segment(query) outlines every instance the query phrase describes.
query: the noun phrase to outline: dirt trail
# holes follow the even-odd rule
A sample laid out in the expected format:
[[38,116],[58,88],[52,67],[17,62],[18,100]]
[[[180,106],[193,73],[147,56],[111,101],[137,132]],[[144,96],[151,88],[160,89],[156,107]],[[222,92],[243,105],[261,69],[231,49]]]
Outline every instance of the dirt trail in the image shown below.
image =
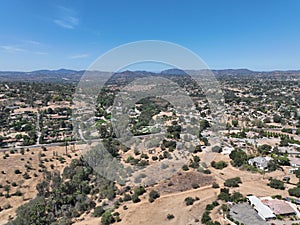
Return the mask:
[[[214,201],[219,193],[219,189],[212,189],[211,186],[207,186],[197,189],[189,190],[184,192],[168,194],[163,196],[152,204],[146,201],[136,204],[128,204],[128,210],[126,211],[120,210],[122,221],[119,225],[136,225],[141,224],[145,225],[162,224],[182,225],[191,224],[202,224],[200,223],[195,223],[195,219],[201,219],[201,217],[206,205]],[[286,197],[289,193],[285,190],[276,190],[267,186],[269,177],[272,177],[280,179],[285,175],[284,172],[278,171],[263,175],[261,174],[242,171],[229,165],[228,167],[222,170],[217,170],[210,168],[215,178],[221,187],[224,187],[223,183],[226,179],[238,176],[242,179],[243,183],[238,188],[231,188],[231,191],[240,191],[243,195],[252,194],[259,196],[268,196],[276,194],[279,194]],[[189,196],[192,197],[198,196],[201,200],[197,202],[192,206],[185,206],[184,199]],[[165,218],[169,213],[175,216],[174,220],[169,221]],[[226,159],[221,157],[215,160]]]

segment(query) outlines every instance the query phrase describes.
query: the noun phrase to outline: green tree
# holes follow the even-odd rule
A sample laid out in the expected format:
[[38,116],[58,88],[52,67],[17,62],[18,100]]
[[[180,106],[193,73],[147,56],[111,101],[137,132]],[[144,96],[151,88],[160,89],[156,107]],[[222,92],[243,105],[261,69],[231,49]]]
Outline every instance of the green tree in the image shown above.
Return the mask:
[[215,189],[220,187],[218,183],[214,182],[213,181],[212,188],[216,188]]
[[152,202],[150,203],[154,202],[154,200],[160,197],[160,194],[155,190],[151,190],[149,194],[149,202]]
[[171,220],[175,218],[176,217],[172,214],[168,214],[167,217],[168,220]]
[[281,123],[282,119],[281,116],[280,116],[276,114],[273,116],[273,121],[276,123]]
[[236,202],[236,203],[241,201],[243,199],[243,195],[239,192],[235,192],[237,191],[233,192],[233,194],[231,196],[231,200],[232,202]]
[[132,195],[132,199],[133,203],[141,202],[140,201],[139,196],[135,193]]
[[273,188],[276,189],[284,190],[284,182],[276,179],[271,179],[270,183],[268,185]]
[[124,198],[123,199],[124,201],[128,201],[132,200],[131,196],[128,194],[124,194]]
[[200,131],[202,131],[209,127],[210,127],[210,125],[208,121],[206,120],[200,120]]
[[288,146],[289,145],[289,141],[288,138],[284,137],[285,138],[281,138],[280,143],[279,145],[282,146]]
[[242,166],[247,160],[247,154],[243,151],[239,149],[235,150],[233,150],[229,155],[230,159],[232,159],[231,163],[232,163],[233,166],[238,167]]
[[231,196],[229,192],[229,189],[227,188],[221,188],[220,193],[218,196],[218,199],[221,200],[225,201],[227,202],[231,200]]
[[209,216],[210,212],[209,211],[205,211],[202,216],[201,220],[202,224],[209,224],[207,223],[211,222],[211,217]]
[[238,120],[232,120],[232,125],[235,127],[239,126],[238,125]]
[[264,154],[269,153],[271,151],[272,147],[269,145],[266,144],[262,145],[257,147],[259,148],[257,148],[259,153]]
[[286,156],[279,156],[277,162],[278,160],[278,164],[284,166],[289,166],[290,165],[290,161],[288,157]]
[[101,217],[104,213],[105,211],[102,206],[99,206],[95,207],[93,214],[94,217]]
[[227,179],[224,183],[225,186],[230,187],[239,187],[239,184],[242,183],[241,179],[240,177],[237,177],[233,178]]
[[103,216],[102,214],[101,222],[103,225],[107,225],[111,224],[115,222],[115,220],[112,214],[108,211],[104,212]]
[[221,153],[222,152],[222,148],[219,146],[215,146],[213,147],[212,148],[212,152]]
[[43,224],[47,225],[51,223],[52,221],[53,220],[49,220],[46,216],[46,202],[44,198],[42,197],[37,197],[24,205],[18,208],[16,212],[17,216],[15,220],[10,222],[9,225],[18,225],[39,224]]
[[296,177],[299,178],[300,178],[300,167],[298,167],[298,168],[295,172]]
[[300,197],[300,187],[294,187],[296,188],[292,188],[288,190],[289,194],[289,195],[297,197]]
[[138,195],[138,196],[143,195],[146,191],[144,187],[140,186],[138,188],[137,186],[134,190],[134,193]]
[[187,171],[190,169],[188,167],[185,163],[182,167],[182,170]]
[[184,198],[186,199],[184,200],[187,206],[192,205],[193,205],[193,203],[197,200],[191,197],[186,197],[188,198]]
[[211,162],[211,166],[217,169],[221,170],[226,167],[227,167],[227,163],[225,161],[221,161],[217,162],[213,161]]

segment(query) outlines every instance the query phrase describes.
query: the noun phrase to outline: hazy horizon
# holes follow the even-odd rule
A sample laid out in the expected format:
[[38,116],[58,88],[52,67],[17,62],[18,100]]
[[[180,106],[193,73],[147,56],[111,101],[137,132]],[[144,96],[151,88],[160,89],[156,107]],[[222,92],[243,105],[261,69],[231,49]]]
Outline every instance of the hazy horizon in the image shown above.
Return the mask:
[[[29,73],[43,71],[58,71],[63,70],[79,72],[84,71],[94,71],[96,70],[80,69],[75,69],[63,68],[60,68],[56,69],[45,69],[27,70],[29,71],[23,70],[25,71],[17,70],[0,70],[0,72],[4,72],[13,73],[13,72],[20,73]],[[248,70],[254,72],[276,72],[278,71],[283,72],[296,71],[300,71],[300,67],[299,69],[280,69],[260,70],[255,70],[247,68],[222,68],[218,69],[210,68],[207,70],[215,71],[234,70]],[[111,72],[116,73],[128,71],[133,72],[147,72],[158,73],[162,72],[166,70],[173,69],[178,69],[176,68],[168,68],[161,70],[141,69],[134,70],[128,69],[127,71],[127,69],[114,72],[115,71],[96,71],[99,72]],[[198,70],[192,69],[186,69],[186,71],[193,70],[197,71]]]

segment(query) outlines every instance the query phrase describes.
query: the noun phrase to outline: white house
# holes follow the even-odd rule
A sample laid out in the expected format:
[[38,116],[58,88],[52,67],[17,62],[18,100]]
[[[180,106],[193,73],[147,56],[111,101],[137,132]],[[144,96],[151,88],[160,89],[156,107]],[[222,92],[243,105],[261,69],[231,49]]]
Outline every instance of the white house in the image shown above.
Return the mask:
[[249,164],[256,167],[257,168],[261,169],[262,170],[267,170],[268,168],[268,163],[272,160],[274,160],[270,157],[264,157],[258,156],[260,157],[256,157],[248,160],[248,164]]
[[249,201],[249,202],[257,212],[258,214],[262,219],[266,221],[272,219],[276,218],[276,216],[270,208],[264,204],[263,204],[261,200],[255,196],[249,196],[247,197]]
[[229,155],[234,149],[233,147],[226,146],[222,148],[222,150],[221,154],[225,155]]

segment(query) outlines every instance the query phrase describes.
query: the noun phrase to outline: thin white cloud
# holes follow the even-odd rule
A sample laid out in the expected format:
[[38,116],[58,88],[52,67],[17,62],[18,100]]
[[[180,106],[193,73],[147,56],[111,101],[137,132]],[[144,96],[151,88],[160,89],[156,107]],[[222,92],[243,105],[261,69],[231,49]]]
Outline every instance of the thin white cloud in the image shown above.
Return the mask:
[[15,45],[0,45],[0,50],[2,50],[2,52],[18,54],[19,53],[26,53],[40,55],[44,55],[48,54],[47,52],[35,50],[31,50],[23,48],[18,47]]
[[34,54],[41,55],[47,55],[49,53],[45,52],[35,51],[37,52],[33,52]]
[[26,51],[25,49],[10,45],[4,45],[0,46],[1,49],[7,52],[14,53],[20,52],[24,52]]
[[69,58],[74,59],[80,59],[89,57],[89,55],[87,54],[75,54],[77,55],[73,55]]
[[58,7],[58,14],[59,14],[57,18],[53,20],[53,22],[63,28],[70,29],[75,29],[79,24],[79,20],[76,16],[77,13],[73,10],[65,7],[59,6]]
[[40,42],[33,40],[23,40],[23,42],[33,45],[41,45],[41,42]]

